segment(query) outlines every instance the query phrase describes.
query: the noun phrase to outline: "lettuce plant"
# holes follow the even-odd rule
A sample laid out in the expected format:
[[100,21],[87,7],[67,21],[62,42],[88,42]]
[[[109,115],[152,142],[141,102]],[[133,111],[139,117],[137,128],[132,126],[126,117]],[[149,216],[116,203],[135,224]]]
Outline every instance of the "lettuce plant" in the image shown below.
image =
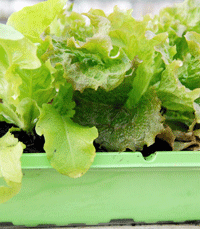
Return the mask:
[[11,15],[6,25],[0,24],[0,100],[0,121],[13,125],[6,134],[0,138],[0,175],[8,185],[0,186],[0,203],[7,201],[19,192],[21,186],[22,176],[20,159],[26,145],[13,135],[14,131],[24,131],[30,135],[43,135],[45,140],[44,150],[50,163],[58,172],[73,178],[80,177],[87,172],[94,160],[95,154],[94,142],[108,151],[141,151],[146,147],[153,145],[156,138],[160,138],[168,142],[173,150],[181,150],[190,147],[199,151],[200,145],[199,137],[200,109],[200,19],[199,15],[200,5],[197,0],[189,0],[164,9],[159,14],[152,18],[147,15],[141,20],[134,19],[131,10],[122,11],[116,6],[110,15],[106,15],[102,10],[92,9],[86,13],[80,14],[72,11],[72,7],[64,10],[67,0],[49,0],[24,9]]

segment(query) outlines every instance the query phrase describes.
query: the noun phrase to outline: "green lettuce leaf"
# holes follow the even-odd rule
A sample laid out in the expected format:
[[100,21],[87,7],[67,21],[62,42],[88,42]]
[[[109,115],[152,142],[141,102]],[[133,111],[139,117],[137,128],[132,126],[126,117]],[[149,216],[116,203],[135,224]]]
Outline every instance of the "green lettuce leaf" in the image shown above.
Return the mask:
[[162,66],[162,62],[157,58],[156,47],[158,48],[159,44],[162,48],[164,41],[165,43],[167,39],[167,35],[166,33],[160,34],[156,36],[153,33],[150,38],[147,32],[146,35],[142,36],[140,42],[138,42],[138,50],[137,55],[140,60],[142,60],[142,62],[138,67],[136,71],[136,76],[133,81],[132,86],[132,90],[129,94],[129,97],[127,101],[126,106],[130,109],[134,107],[140,100],[142,96],[148,89],[151,85],[153,83],[151,83],[158,74],[163,70]]
[[15,72],[15,77],[18,76],[18,81],[22,81],[19,87],[19,98],[18,96],[19,101],[27,97],[32,99],[36,101],[38,105],[39,106],[40,106],[44,103],[48,103],[52,100],[56,93],[56,91],[53,85],[53,77],[48,67],[44,64],[41,67],[33,70],[31,69],[24,69],[16,68],[14,74]]
[[200,34],[199,34],[195,32],[187,32],[185,36],[188,46],[189,51],[188,52],[184,58],[182,67],[178,69],[178,77],[180,81],[185,87],[190,89],[191,90],[198,88],[200,88],[200,58],[199,60],[200,52]]
[[93,28],[91,25],[89,26],[86,25],[86,21],[84,16],[76,12],[71,12],[71,11],[66,14],[62,14],[58,15],[55,19],[50,25],[49,27],[45,32],[46,36],[48,34],[54,35],[57,37],[62,37],[69,38],[74,37],[75,39],[76,40],[85,42],[87,37],[92,37],[94,33],[93,32]]
[[[37,46],[30,41],[17,31],[15,30],[10,26],[2,24],[0,24],[0,45],[1,49],[0,58],[1,63],[0,66],[4,63],[4,67],[6,64],[6,66],[19,65],[21,69],[22,68],[34,69],[40,67],[41,65],[40,61],[37,56]],[[2,56],[3,57],[4,55],[5,59],[3,60]],[[27,49],[28,51],[28,56],[27,53]]]
[[64,68],[64,76],[68,82],[72,83],[74,90],[82,91],[86,88],[91,88],[96,90],[100,87],[108,91],[113,89],[122,83],[126,75],[126,73],[131,67],[131,62],[122,50],[120,51],[118,56],[115,57],[109,56],[112,46],[109,36],[98,36],[90,38],[82,45],[77,48],[74,39],[69,39],[67,45],[63,44],[66,42],[56,42],[54,39],[55,54],[52,56],[57,58],[52,60],[53,67],[60,62]]
[[186,40],[186,41],[188,45],[189,52],[190,52],[192,56],[197,57],[200,55],[200,34],[196,32],[192,31],[191,32],[187,32],[185,36]]
[[189,52],[186,56],[184,61],[183,62],[183,66],[178,69],[177,76],[181,83],[187,88],[191,90],[193,90],[197,88],[200,88],[200,62],[199,57],[190,56],[192,55]]
[[90,128],[81,126],[73,122],[68,116],[60,115],[52,105],[48,104],[44,104],[42,108],[41,114],[38,122],[36,126],[36,132],[40,135],[44,135],[45,141],[44,148],[48,158],[52,166],[62,174],[67,175],[70,177],[76,178],[81,176],[88,170],[92,163],[94,159],[95,155],[95,149],[93,145],[93,141],[97,138],[98,134],[95,127]]
[[64,115],[69,117],[73,117],[75,111],[73,110],[75,106],[75,102],[73,100],[73,89],[71,84],[66,82],[65,83],[64,85],[60,85],[59,91],[57,95],[54,99],[52,103],[52,106],[58,111],[60,115]]
[[187,31],[193,31],[199,33],[200,33],[200,5],[198,0],[185,0],[183,3],[175,4],[173,6],[162,9],[159,14],[154,17],[153,20],[149,21],[148,28],[152,31],[157,34],[161,33],[166,32],[169,34],[169,44],[172,46],[176,45],[177,52],[176,57],[182,60],[185,55],[188,51],[188,48],[187,43],[184,36],[185,35]]
[[148,90],[134,109],[128,109],[124,107],[116,107],[115,105],[111,105],[100,103],[95,102],[85,98],[81,98],[81,94],[76,97],[76,101],[77,105],[75,108],[76,112],[73,120],[78,123],[82,125],[91,126],[96,126],[99,132],[99,136],[96,141],[98,143],[109,151],[124,151],[128,148],[134,151],[138,150],[142,150],[144,145],[150,146],[154,143],[156,135],[160,133],[164,128],[162,123],[163,121],[161,114],[160,115],[161,103],[157,97],[154,90]]
[[[87,25],[85,19],[82,15],[73,12],[69,15],[63,15],[55,21],[50,26],[47,32],[52,38],[53,49],[52,46],[45,55],[44,53],[43,59],[50,57],[52,65],[56,68],[60,63],[63,67],[64,71],[64,78],[73,85],[74,90],[84,91],[84,89],[89,88],[96,90],[99,88],[103,88],[107,91],[114,89],[122,83],[128,70],[131,70],[132,66],[131,61],[127,56],[123,50],[113,46],[112,40],[109,34],[111,24],[109,20],[101,10],[91,10],[87,13],[83,15],[87,16],[90,20],[90,25]],[[57,27],[62,24],[62,30],[58,31]]]
[[39,117],[40,112],[39,108],[35,100],[33,100],[30,98],[25,98],[21,100],[17,107],[4,103],[0,103],[0,114],[4,117],[4,121],[5,121],[8,123],[14,124],[23,130],[29,133],[31,133],[37,121],[38,115]]
[[177,76],[178,67],[179,69],[183,63],[175,59],[171,64],[170,63],[167,67],[165,71],[163,71],[161,80],[157,91],[158,95],[162,102],[162,105],[166,108],[170,110],[185,112],[193,112],[194,110],[194,102],[198,97],[199,99],[200,92],[200,88],[195,89],[191,91],[189,89],[182,85]]
[[32,41],[37,42],[41,42],[41,40],[40,36],[44,31],[51,23],[55,18],[63,9],[67,1],[68,0],[50,0],[43,2],[33,5],[34,6],[25,7],[21,10],[12,14],[9,18],[7,24],[11,26],[20,32],[25,36],[29,38]]
[[178,130],[183,132],[187,132],[189,130],[190,126],[192,126],[194,122],[195,118],[195,116],[194,112],[180,111],[167,110],[165,114],[163,115],[165,119],[165,123],[170,126],[172,130]]
[[39,115],[39,107],[44,103],[50,102],[56,93],[56,89],[53,84],[54,79],[52,75],[57,71],[51,66],[50,61],[42,62],[37,55],[41,52],[45,52],[49,45],[49,41],[44,41],[44,45],[37,46],[17,31],[10,26],[6,25],[0,25],[0,29],[4,33],[0,35],[0,68],[1,66],[0,75],[0,89],[1,87],[0,97],[3,101],[0,105],[1,120],[15,125],[28,132],[32,132]]
[[0,140],[0,177],[4,179],[9,187],[3,186],[0,187],[0,203],[3,203],[7,201],[14,196],[20,191],[22,179],[21,163],[20,159],[24,148],[25,148],[24,144],[20,142],[9,132],[7,134],[3,136]]

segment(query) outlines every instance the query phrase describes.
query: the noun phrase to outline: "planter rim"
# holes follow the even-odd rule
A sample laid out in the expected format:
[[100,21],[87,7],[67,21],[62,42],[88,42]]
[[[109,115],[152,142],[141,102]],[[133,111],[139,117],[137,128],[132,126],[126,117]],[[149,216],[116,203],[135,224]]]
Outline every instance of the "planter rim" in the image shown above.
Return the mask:
[[[200,151],[160,151],[156,152],[150,156],[145,158],[143,156],[140,152],[97,152],[94,161],[90,168],[96,168],[94,169],[101,168],[163,168],[167,167],[171,168],[184,167],[191,167],[200,168]],[[46,153],[24,153],[21,158],[22,169],[47,169],[52,168],[47,158]]]

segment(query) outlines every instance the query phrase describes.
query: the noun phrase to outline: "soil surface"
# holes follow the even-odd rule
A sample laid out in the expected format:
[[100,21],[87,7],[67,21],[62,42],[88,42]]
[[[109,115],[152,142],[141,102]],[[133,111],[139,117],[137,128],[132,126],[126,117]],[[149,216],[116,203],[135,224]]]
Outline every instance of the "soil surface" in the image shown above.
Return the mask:
[[[24,149],[24,153],[41,153],[45,152],[43,146],[44,148],[44,143],[45,141],[43,136],[38,136],[34,130],[33,134],[27,134],[26,132],[22,131],[16,131],[12,132],[13,135],[26,145],[26,148]],[[149,147],[145,146],[144,147],[142,153],[144,157],[146,157],[157,151],[171,151],[172,149],[167,142],[164,141],[158,138],[156,138],[155,141],[155,143]],[[0,137],[3,137],[13,125],[5,122],[0,122]],[[98,144],[94,142],[94,145],[96,149],[96,152],[109,152],[104,148],[102,147]],[[129,152],[132,150],[127,149],[127,152]]]
[[[38,136],[34,130],[33,134],[27,134],[26,132],[22,131],[17,131],[11,132],[19,141],[23,142],[26,146],[25,150],[24,148],[24,153],[33,153],[44,152],[43,145],[44,147],[44,137],[42,136]],[[13,125],[5,122],[0,122],[0,137],[3,137]]]

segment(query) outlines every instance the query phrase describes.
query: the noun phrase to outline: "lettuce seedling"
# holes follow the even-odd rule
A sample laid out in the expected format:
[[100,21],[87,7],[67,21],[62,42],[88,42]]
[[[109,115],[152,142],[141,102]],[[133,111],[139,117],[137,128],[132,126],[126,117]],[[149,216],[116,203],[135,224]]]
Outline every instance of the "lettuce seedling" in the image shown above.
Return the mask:
[[[63,10],[67,0],[49,0],[23,9],[11,15],[6,25],[0,24],[0,100],[0,120],[14,125],[0,140],[0,175],[8,185],[0,187],[0,203],[7,201],[20,191],[22,176],[20,158],[26,146],[13,135],[13,131],[22,130],[31,135],[36,131],[37,135],[44,136],[44,149],[51,165],[62,174],[75,178],[80,177],[87,172],[95,158],[95,149],[93,142],[97,143],[108,151],[142,151],[144,147],[154,145],[156,137],[163,139],[169,143],[173,150],[180,150],[193,145],[200,149],[198,124],[200,123],[200,73],[200,33],[199,29],[200,21],[199,15],[200,7],[197,0],[187,0],[183,3],[166,8],[153,18],[147,15],[141,20],[136,20],[132,15],[132,10],[122,11],[116,6],[111,14],[107,15],[100,9],[92,9],[86,13],[81,14],[72,11],[72,7]],[[192,141],[186,144],[176,140],[187,138],[190,134]]]

